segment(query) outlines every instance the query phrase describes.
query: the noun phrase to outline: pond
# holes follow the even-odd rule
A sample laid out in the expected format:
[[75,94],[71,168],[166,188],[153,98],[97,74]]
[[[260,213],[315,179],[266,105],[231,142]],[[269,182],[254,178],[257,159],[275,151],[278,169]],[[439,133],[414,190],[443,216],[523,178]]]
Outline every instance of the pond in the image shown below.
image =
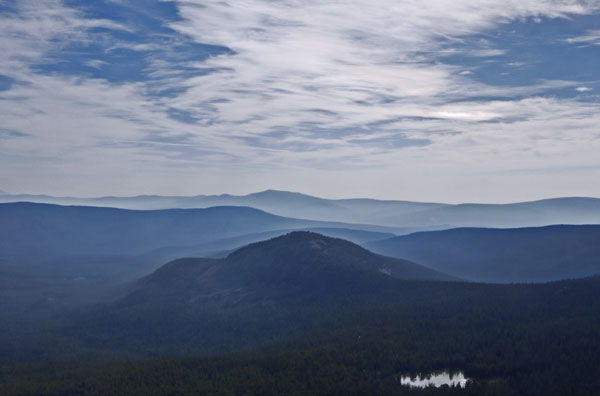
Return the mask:
[[444,385],[454,386],[457,385],[464,388],[469,379],[464,377],[464,372],[457,372],[453,373],[445,371],[422,376],[420,375],[415,377],[407,376],[401,376],[401,384],[413,387],[417,387],[424,388],[431,385],[437,387]]

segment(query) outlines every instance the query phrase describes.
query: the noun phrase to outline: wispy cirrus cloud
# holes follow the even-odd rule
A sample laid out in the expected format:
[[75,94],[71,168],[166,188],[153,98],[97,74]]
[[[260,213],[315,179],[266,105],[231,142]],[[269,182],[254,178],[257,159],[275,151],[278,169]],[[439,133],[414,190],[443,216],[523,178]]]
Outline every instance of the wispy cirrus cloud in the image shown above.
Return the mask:
[[600,45],[600,29],[596,30],[590,30],[579,36],[566,39],[566,43],[567,42],[571,44],[590,45],[595,46]]
[[[0,112],[5,128],[28,136],[0,140],[1,165],[10,172],[0,178],[11,189],[30,189],[49,175],[68,174],[60,189],[71,189],[69,180],[84,180],[80,192],[92,194],[106,185],[115,186],[112,193],[161,192],[166,188],[185,193],[229,191],[234,193],[274,186],[324,194],[349,191],[360,178],[364,190],[401,197],[403,186],[389,187],[374,183],[390,173],[424,193],[422,199],[434,199],[420,180],[427,174],[443,188],[450,169],[455,180],[478,180],[472,174],[520,168],[600,166],[592,152],[599,150],[598,101],[589,95],[581,102],[575,95],[599,77],[589,70],[590,80],[574,79],[570,72],[543,78],[544,61],[515,58],[521,42],[506,33],[500,41],[498,30],[510,24],[546,24],[599,13],[599,1],[472,1],[408,0],[348,1],[284,0],[140,2],[82,3],[47,0],[6,2],[0,10],[0,76]],[[593,43],[594,31],[587,29],[564,44]],[[104,182],[96,186],[84,179],[91,173]],[[341,181],[356,174],[364,175],[343,186]],[[185,180],[196,180],[203,184],[190,187]]]

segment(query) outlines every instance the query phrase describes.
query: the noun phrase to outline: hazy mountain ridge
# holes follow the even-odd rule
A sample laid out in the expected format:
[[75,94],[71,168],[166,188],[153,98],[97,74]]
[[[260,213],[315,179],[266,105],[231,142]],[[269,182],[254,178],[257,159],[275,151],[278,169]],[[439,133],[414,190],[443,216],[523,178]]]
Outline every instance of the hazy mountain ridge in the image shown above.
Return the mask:
[[153,250],[143,255],[145,257],[159,257],[166,261],[184,257],[213,257],[217,256],[224,257],[233,251],[245,245],[277,237],[295,231],[307,231],[319,233],[330,237],[341,238],[357,244],[361,244],[388,238],[398,235],[390,233],[341,228],[305,227],[307,228],[287,229],[276,230],[257,233],[247,234],[239,236],[221,239],[190,246],[171,246]]
[[152,249],[164,246],[191,245],[202,242],[273,230],[315,227],[385,231],[384,227],[365,225],[336,223],[287,218],[270,214],[257,209],[246,207],[225,206],[202,209],[174,209],[151,211],[138,211],[110,208],[79,206],[64,206],[30,203],[9,203],[0,205],[0,220],[2,224],[0,231],[0,250],[3,256],[18,254],[25,255],[96,254],[129,254],[144,253]]
[[569,197],[519,203],[503,204],[460,204],[431,209],[399,216],[390,215],[393,219],[390,223],[401,224],[408,226],[428,226],[440,224],[451,224],[457,227],[482,227],[503,228],[536,227],[557,224],[600,224],[600,198]]
[[137,211],[102,207],[70,206],[30,203],[7,203],[0,206],[0,267],[9,267],[20,272],[32,271],[48,276],[64,277],[68,279],[81,277],[111,280],[132,279],[146,274],[165,262],[183,256],[205,256],[232,250],[246,244],[300,229],[318,229],[333,236],[342,236],[358,241],[374,240],[392,236],[387,227],[314,221],[281,217],[248,207],[213,207],[205,209],[175,209],[152,211]]
[[8,195],[0,196],[0,202],[9,202],[24,201],[65,205],[83,205],[122,208],[123,209],[146,210],[204,208],[215,206],[247,206],[285,217],[304,218],[312,220],[337,221],[356,223],[370,223],[371,218],[385,218],[385,212],[392,210],[396,213],[405,213],[442,206],[444,204],[412,202],[408,201],[383,201],[371,199],[350,199],[332,200],[319,198],[304,194],[284,191],[266,190],[266,191],[240,196],[226,194],[218,195],[202,195],[189,197],[167,196],[106,197],[90,198],[54,197],[45,195]]
[[474,281],[493,282],[543,282],[564,279],[581,278],[600,274],[600,225],[557,225],[543,227],[508,229],[462,228],[406,235],[365,244],[370,249],[381,254],[408,259],[449,274]]
[[391,237],[395,234],[339,228],[304,227],[297,229],[280,229],[219,239],[192,245],[165,246],[139,254],[118,255],[114,254],[81,255],[73,254],[45,258],[0,260],[0,269],[5,268],[17,273],[35,273],[36,277],[55,279],[89,281],[95,283],[118,283],[135,279],[148,274],[169,261],[184,257],[224,257],[232,251],[245,245],[286,234],[295,231],[307,231],[318,232],[330,237],[341,237],[352,242],[360,244]]
[[555,198],[526,202],[502,204],[453,204],[367,199],[324,199],[304,194],[284,191],[267,190],[262,192],[239,196],[226,194],[220,195],[202,195],[189,197],[165,196],[112,197],[86,198],[55,197],[40,195],[0,195],[0,202],[28,201],[68,205],[85,205],[113,207],[127,209],[152,210],[175,208],[203,208],[228,205],[253,207],[279,216],[325,221],[338,221],[350,223],[364,223],[385,226],[413,228],[415,232],[424,227],[438,229],[457,227],[485,227],[506,228],[540,226],[555,224],[585,224],[600,223],[600,198],[573,197]]
[[[476,260],[466,254],[477,248],[477,244],[464,246],[464,253],[444,252],[437,261],[459,256],[463,264],[456,263],[447,271],[431,257],[445,242],[441,240],[433,243],[441,246],[417,246],[421,237],[410,237],[405,241],[414,241],[416,250],[430,251],[429,255],[411,251],[405,243],[406,249],[397,251],[374,241],[409,232],[409,229],[286,218],[248,207],[213,207],[205,209],[176,209],[152,211],[139,211],[100,207],[64,206],[29,203],[0,204],[0,267],[15,269],[35,268],[37,273],[71,279],[82,277],[108,281],[133,279],[148,273],[167,261],[182,257],[222,257],[230,251],[246,244],[278,236],[296,230],[310,230],[350,240],[359,244],[372,243],[373,250],[443,270],[464,279],[497,282],[535,282],[587,276],[597,274],[595,264],[585,254],[587,247],[578,247],[576,252],[562,252],[547,259],[559,267],[543,269],[539,263],[541,255],[534,256],[523,246],[519,248],[519,257],[495,255],[482,250],[476,258],[482,265],[460,269],[460,265]],[[576,213],[583,217],[598,205],[598,200],[573,198],[507,205],[509,211],[531,212],[538,217],[541,210],[553,213],[554,217],[560,216],[565,203],[573,204],[565,211],[570,215]],[[481,216],[479,222],[492,222],[493,218],[501,215],[505,223],[512,218],[504,212],[505,206],[493,206],[495,212],[485,218]],[[439,208],[434,210],[459,211],[473,208],[484,212],[489,205],[469,205]],[[519,268],[508,272],[502,260],[522,263]],[[555,250],[563,245],[558,240],[552,243]],[[484,271],[486,265],[498,269]],[[456,235],[450,232],[430,235]],[[564,258],[562,264],[555,264],[560,257]],[[537,212],[531,209],[532,204],[538,208]],[[366,200],[354,200],[362,205]],[[303,200],[304,195],[295,198]]]

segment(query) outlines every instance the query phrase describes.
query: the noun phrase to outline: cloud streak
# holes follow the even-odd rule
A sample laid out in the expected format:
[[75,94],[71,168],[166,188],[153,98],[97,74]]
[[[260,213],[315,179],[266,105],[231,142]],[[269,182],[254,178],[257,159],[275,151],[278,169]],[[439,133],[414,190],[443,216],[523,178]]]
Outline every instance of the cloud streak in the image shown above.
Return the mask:
[[589,45],[594,46],[600,45],[600,29],[598,30],[591,30],[587,32],[583,35],[566,39],[566,42],[573,44]]

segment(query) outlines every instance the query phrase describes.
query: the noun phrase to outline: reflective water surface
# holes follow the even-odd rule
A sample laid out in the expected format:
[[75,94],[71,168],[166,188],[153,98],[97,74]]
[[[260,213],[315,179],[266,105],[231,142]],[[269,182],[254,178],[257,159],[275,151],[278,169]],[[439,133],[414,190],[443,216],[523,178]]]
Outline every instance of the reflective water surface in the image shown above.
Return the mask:
[[465,387],[469,379],[464,377],[464,372],[459,372],[451,373],[445,370],[444,372],[434,373],[428,375],[412,377],[410,376],[405,376],[401,377],[401,384],[410,386],[424,388],[431,385],[438,387],[445,385],[453,386],[458,385],[463,388]]

